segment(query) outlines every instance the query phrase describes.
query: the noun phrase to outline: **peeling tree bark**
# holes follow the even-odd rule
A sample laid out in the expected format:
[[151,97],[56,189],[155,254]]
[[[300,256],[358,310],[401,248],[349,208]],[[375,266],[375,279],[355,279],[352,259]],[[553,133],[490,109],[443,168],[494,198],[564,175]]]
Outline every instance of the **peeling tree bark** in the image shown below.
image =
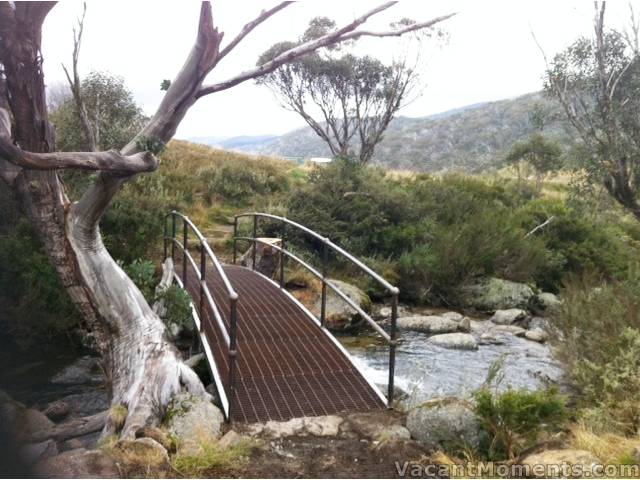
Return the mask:
[[[0,62],[4,76],[0,73],[0,177],[11,189],[42,240],[45,249],[63,284],[82,316],[100,354],[108,381],[112,405],[124,405],[127,409],[127,417],[122,427],[107,423],[104,432],[131,438],[139,427],[159,423],[172,396],[185,390],[202,397],[208,396],[195,373],[182,362],[178,353],[166,337],[164,325],[135,285],[111,257],[103,244],[98,225],[108,206],[123,184],[137,173],[157,169],[157,162],[151,153],[143,151],[150,145],[163,145],[170,140],[189,109],[201,96],[224,88],[214,87],[209,93],[201,86],[207,74],[256,27],[290,3],[284,2],[262,13],[250,23],[221,51],[220,46],[224,34],[213,26],[210,3],[203,1],[196,41],[184,65],[166,93],[156,113],[140,133],[120,152],[93,152],[55,153],[54,137],[47,115],[40,48],[42,24],[53,2],[0,2]],[[56,171],[65,168],[100,170],[96,180],[76,203],[70,204]],[[354,29],[371,16],[391,6],[393,2],[374,9],[338,31],[345,36],[333,37],[288,53],[268,67],[273,68],[314,49],[355,37]],[[246,73],[226,84],[225,88],[265,73],[263,68],[250,74]],[[12,114],[13,128],[9,128],[9,110]]]

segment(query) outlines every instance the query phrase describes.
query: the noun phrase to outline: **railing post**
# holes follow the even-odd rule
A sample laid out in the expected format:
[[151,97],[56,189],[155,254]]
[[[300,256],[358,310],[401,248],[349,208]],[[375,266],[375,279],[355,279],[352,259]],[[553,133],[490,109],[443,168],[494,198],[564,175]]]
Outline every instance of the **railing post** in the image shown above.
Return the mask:
[[229,377],[228,381],[229,387],[229,405],[228,418],[231,419],[232,415],[234,399],[235,399],[235,366],[237,354],[236,345],[237,317],[237,296],[232,296],[230,300],[230,325],[229,348]]
[[233,236],[233,263],[235,266],[237,259],[237,235],[238,221],[238,217],[234,215]]
[[176,216],[174,212],[172,212],[172,238],[171,253],[172,261],[174,264],[174,269],[175,267],[175,250],[176,244],[175,246],[176,230]]
[[257,243],[256,239],[257,237],[257,215],[253,215],[253,235],[252,256],[252,270],[255,270],[256,257]]
[[188,240],[188,225],[186,219],[183,219],[183,251],[182,274],[182,282],[185,289],[187,288],[186,282],[187,276],[187,262]]
[[398,294],[396,290],[393,295],[392,304],[392,309],[390,333],[389,362],[389,376],[387,401],[388,408],[392,408],[394,393],[395,360],[396,346],[396,329],[398,309]]
[[282,224],[281,240],[280,263],[280,287],[284,289],[284,265],[286,257],[284,253],[285,248],[286,248],[285,244],[286,230],[286,222],[283,221]]
[[321,319],[320,317],[321,324],[324,328],[325,323],[326,311],[327,282],[326,277],[327,272],[328,254],[328,246],[325,239],[323,243],[322,266],[322,283],[321,306]]
[[204,311],[204,290],[206,283],[206,257],[204,245],[201,240],[200,247],[201,252],[200,263],[200,300],[199,305],[200,327],[200,331],[202,332],[204,328],[203,326],[204,322],[203,309]]

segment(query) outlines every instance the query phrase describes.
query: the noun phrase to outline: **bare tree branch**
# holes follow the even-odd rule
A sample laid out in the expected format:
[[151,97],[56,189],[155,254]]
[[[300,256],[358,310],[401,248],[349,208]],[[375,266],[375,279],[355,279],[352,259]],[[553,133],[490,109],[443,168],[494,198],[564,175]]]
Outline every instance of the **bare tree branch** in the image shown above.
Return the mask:
[[72,92],[76,108],[85,137],[90,150],[96,152],[99,148],[94,129],[91,125],[84,100],[82,96],[81,85],[78,69],[78,62],[81,45],[87,6],[85,1],[83,5],[83,11],[82,15],[78,20],[78,27],[73,28],[74,45],[72,59],[72,63],[73,79],[64,64],[61,64],[66,76]]
[[532,235],[546,226],[552,222],[555,218],[555,216],[551,215],[546,221],[541,224],[538,225],[526,234],[525,237],[526,238]]
[[228,44],[220,51],[218,58],[218,62],[224,58],[229,53],[254,29],[273,15],[293,3],[293,1],[285,1],[266,11],[263,10],[257,18],[244,25],[240,33]]
[[33,153],[24,151],[11,142],[9,115],[6,110],[0,108],[0,159],[22,168],[32,170],[49,170],[72,169],[95,170],[132,173],[154,171],[157,167],[159,161],[149,152],[142,152],[129,156],[122,156],[118,151],[96,152],[67,152]]
[[202,87],[196,96],[199,97],[230,88],[243,82],[272,72],[280,66],[293,61],[320,48],[329,46],[349,40],[357,39],[362,36],[398,36],[415,30],[427,28],[450,17],[455,14],[438,17],[426,22],[414,24],[398,31],[386,32],[354,31],[371,17],[391,7],[398,2],[392,1],[381,5],[359,17],[344,27],[318,38],[294,47],[282,53],[273,59],[255,68],[241,73],[225,81]]

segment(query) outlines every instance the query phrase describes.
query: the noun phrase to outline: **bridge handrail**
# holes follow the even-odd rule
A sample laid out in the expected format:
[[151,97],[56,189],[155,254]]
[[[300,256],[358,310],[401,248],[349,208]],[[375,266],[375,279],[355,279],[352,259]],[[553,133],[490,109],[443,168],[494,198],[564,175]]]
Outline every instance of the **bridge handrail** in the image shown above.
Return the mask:
[[[389,334],[381,327],[357,304],[337,287],[329,281],[327,284],[333,291],[360,314],[362,318],[366,320],[369,325],[377,331],[387,342],[391,341]],[[269,246],[286,255],[299,263],[307,269],[308,271],[321,280],[323,279],[323,275],[313,267],[296,255],[282,248],[265,241],[256,238],[255,241]],[[253,241],[254,239],[250,237],[235,237],[236,239],[241,240]]]
[[[388,404],[392,404],[394,393],[394,384],[397,318],[399,289],[391,284],[381,276],[362,262],[327,238],[308,228],[298,223],[281,216],[258,212],[247,212],[234,216],[233,245],[233,262],[236,263],[237,252],[236,241],[241,240],[252,242],[252,269],[255,270],[257,243],[265,244],[296,261],[322,281],[320,320],[321,327],[325,327],[326,305],[326,291],[328,286],[343,300],[358,312],[363,319],[389,344],[389,376],[387,400]],[[364,272],[380,283],[392,295],[392,309],[390,327],[389,334],[379,325],[358,305],[327,279],[328,248],[329,248],[345,257]],[[322,272],[318,271],[309,264],[287,250],[285,245],[286,231],[286,225],[290,225],[320,241],[323,245],[322,260]],[[267,218],[281,222],[282,226],[282,248],[257,238],[257,221],[260,217]],[[238,218],[253,217],[253,237],[238,237]],[[280,268],[280,288],[284,288],[284,259],[281,255]]]
[[329,238],[322,236],[316,232],[298,223],[284,217],[265,213],[255,212],[246,212],[235,216],[235,218],[258,216],[259,217],[270,218],[293,226],[318,240],[346,258],[381,284],[387,290],[393,295],[399,295],[399,289],[391,284],[376,272],[345,250],[331,241]]
[[[200,318],[200,332],[204,332],[204,300],[208,303],[220,331],[222,338],[228,349],[229,363],[229,371],[228,384],[231,391],[228,396],[228,405],[226,413],[227,418],[231,418],[231,412],[233,404],[235,388],[235,366],[237,354],[236,346],[237,326],[237,310],[238,294],[232,286],[221,264],[209,245],[206,239],[199,230],[187,216],[173,209],[165,216],[164,225],[164,259],[168,258],[168,242],[171,241],[171,257],[175,263],[175,246],[179,247],[183,254],[182,265],[182,285],[186,290],[187,270],[187,260],[191,264],[198,277],[200,290],[199,307],[198,311]],[[225,288],[230,304],[229,332],[228,332],[218,308],[207,284],[206,277],[206,261],[207,257],[211,260]],[[189,252],[188,235],[189,229],[194,233],[200,244],[200,268]],[[183,221],[183,240],[181,243],[176,237],[176,217]],[[172,220],[172,228],[170,237],[167,227],[167,220],[170,216]]]

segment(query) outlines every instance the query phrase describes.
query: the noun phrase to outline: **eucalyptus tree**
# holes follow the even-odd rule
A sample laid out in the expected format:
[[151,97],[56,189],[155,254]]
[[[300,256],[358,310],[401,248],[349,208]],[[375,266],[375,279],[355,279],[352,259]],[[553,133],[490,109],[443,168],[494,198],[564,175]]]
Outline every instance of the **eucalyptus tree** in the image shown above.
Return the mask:
[[[389,65],[369,55],[359,56],[346,52],[338,45],[332,48],[313,52],[301,57],[297,61],[284,64],[270,73],[259,78],[257,83],[267,86],[286,108],[296,112],[326,144],[334,157],[354,158],[364,165],[370,161],[390,122],[419,85],[420,72],[417,67],[419,61],[409,61],[408,46],[404,46],[400,55]],[[259,57],[258,66],[266,63],[286,50],[336,30],[336,23],[327,17],[315,17],[310,23],[307,29],[297,42],[281,42],[272,46]],[[408,18],[392,24],[390,30],[376,36],[400,36],[416,24]],[[419,45],[431,33],[423,28],[418,31],[414,30],[412,37]],[[432,25],[448,17],[433,20]]]
[[[156,155],[171,138],[190,108],[201,98],[270,73],[282,65],[296,60],[318,49],[367,36],[389,36],[384,32],[372,32],[358,28],[370,18],[390,8],[395,2],[384,3],[356,18],[345,26],[289,48],[270,60],[221,81],[205,84],[206,78],[254,29],[292,2],[283,2],[263,11],[228,42],[223,43],[224,33],[215,26],[209,2],[202,3],[195,41],[181,69],[170,83],[157,110],[140,131],[121,150],[73,152],[56,152],[53,132],[48,119],[42,56],[42,25],[55,2],[0,2],[0,156],[0,178],[10,189],[42,240],[47,254],[79,312],[101,355],[109,386],[112,404],[127,407],[127,417],[121,428],[110,422],[103,431],[130,438],[140,426],[159,422],[171,398],[180,391],[187,391],[197,396],[207,397],[204,388],[195,373],[186,366],[167,338],[164,325],[137,288],[105,249],[98,226],[100,220],[123,185],[137,174],[152,172],[159,167]],[[60,170],[77,170],[97,171],[95,180],[76,202],[70,202],[59,178]],[[427,28],[441,19],[413,24],[395,35]]]
[[594,36],[579,38],[565,50],[557,54],[548,65],[545,81],[545,91],[558,99],[571,126],[579,141],[576,151],[580,167],[589,182],[602,185],[615,200],[640,220],[640,50],[638,40],[639,25],[631,8],[631,28],[627,33],[605,28],[605,16],[606,2],[595,2]]

